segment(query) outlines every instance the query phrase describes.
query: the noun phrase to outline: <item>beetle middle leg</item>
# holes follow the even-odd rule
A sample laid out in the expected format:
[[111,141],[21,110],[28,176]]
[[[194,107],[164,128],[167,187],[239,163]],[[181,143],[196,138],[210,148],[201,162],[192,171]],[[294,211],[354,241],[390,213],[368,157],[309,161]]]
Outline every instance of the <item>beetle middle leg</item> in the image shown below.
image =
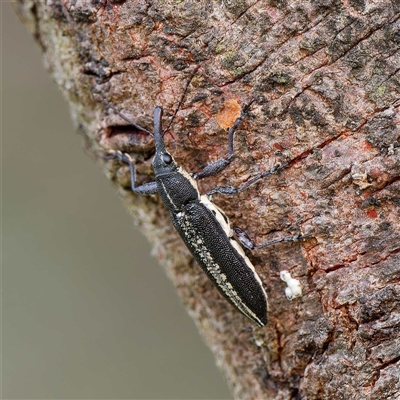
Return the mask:
[[233,187],[228,185],[218,186],[210,190],[207,194],[207,196],[211,196],[216,193],[226,195],[234,195],[242,192],[266,177],[272,175],[285,168],[290,164],[288,163],[283,163],[275,166],[270,170],[266,171],[255,176],[249,180],[244,184],[238,188]]
[[291,237],[285,237],[267,241],[259,245],[255,245],[254,241],[250,238],[246,232],[237,226],[233,226],[233,230],[238,241],[246,248],[250,250],[259,250],[279,243],[288,242],[298,242],[306,238],[310,237],[310,234],[303,235],[299,234]]
[[[245,231],[235,225],[233,228],[237,240],[246,248],[252,250],[259,250],[279,243],[288,242],[298,242],[311,236],[309,233],[304,235],[300,234],[290,237],[285,237],[272,240],[263,243],[257,246],[252,239],[248,235]],[[253,177],[240,187],[236,188],[232,186],[219,186],[212,189],[206,194],[209,197],[214,194],[233,195],[237,194],[247,189],[266,177],[272,175],[285,168],[290,164],[288,163],[284,163],[274,166],[272,169],[259,174]]]

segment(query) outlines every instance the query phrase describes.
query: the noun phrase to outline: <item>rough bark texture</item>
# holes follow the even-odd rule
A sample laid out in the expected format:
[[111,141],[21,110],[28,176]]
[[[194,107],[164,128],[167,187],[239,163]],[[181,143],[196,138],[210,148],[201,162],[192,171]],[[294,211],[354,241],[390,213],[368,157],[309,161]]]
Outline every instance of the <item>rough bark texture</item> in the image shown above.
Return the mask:
[[[226,375],[236,399],[399,399],[400,395],[400,117],[400,6],[396,0],[220,0],[216,1],[104,0],[51,0],[40,2],[21,0],[15,7],[43,49],[46,64],[70,103],[76,124],[85,139],[86,147],[119,188],[127,207],[154,244],[154,252],[166,269]],[[300,244],[278,246],[249,255],[266,286],[270,299],[269,322],[265,328],[258,329],[225,302],[193,261],[169,222],[168,213],[158,198],[131,195],[127,167],[101,157],[109,147],[131,152],[137,163],[139,184],[152,179],[150,162],[153,149],[152,138],[132,128],[92,95],[97,92],[137,122],[152,131],[152,112],[155,104],[172,113],[194,66],[200,65],[166,143],[177,160],[192,173],[227,153],[225,127],[250,96],[257,99],[235,139],[237,158],[223,175],[200,183],[203,192],[218,184],[240,185],[252,176],[284,160],[291,160],[290,167],[234,198],[215,196],[214,200],[233,221],[261,243],[271,237],[288,236],[301,230],[314,236]],[[286,269],[303,284],[303,296],[289,303],[278,273]]]

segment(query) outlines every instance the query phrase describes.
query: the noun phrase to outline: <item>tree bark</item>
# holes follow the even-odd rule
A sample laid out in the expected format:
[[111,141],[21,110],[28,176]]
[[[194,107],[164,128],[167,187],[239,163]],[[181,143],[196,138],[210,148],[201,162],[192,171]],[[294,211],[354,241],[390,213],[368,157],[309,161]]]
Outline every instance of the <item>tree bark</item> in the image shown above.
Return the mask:
[[[395,399],[400,397],[400,8],[397,1],[349,0],[282,1],[268,0],[179,1],[139,0],[55,0],[39,1],[21,0],[14,6],[42,48],[46,65],[71,105],[72,115],[90,153],[118,188],[127,208],[154,245],[154,251],[174,283],[225,374],[236,399]],[[249,254],[269,294],[268,326],[259,329],[224,301],[193,260],[169,221],[168,212],[157,196],[143,197],[131,193],[127,166],[102,158],[109,148],[130,152],[136,163],[139,184],[152,180],[151,159],[153,152],[152,138],[129,125],[96,97],[97,93],[139,124],[152,131],[152,113],[155,105],[162,105],[167,114],[163,124],[173,112],[195,67],[200,66],[193,78],[185,100],[165,141],[177,161],[192,173],[227,154],[226,126],[231,125],[239,109],[251,98],[257,99],[235,138],[236,159],[223,174],[200,182],[202,194],[218,184],[238,185],[278,163],[289,161],[289,167],[234,197],[214,196],[214,202],[226,212],[233,224],[244,228],[259,244],[271,238],[307,233],[310,237],[298,244],[283,244]],[[284,295],[285,284],[278,279],[281,270],[287,270],[302,284],[303,296],[291,302]]]

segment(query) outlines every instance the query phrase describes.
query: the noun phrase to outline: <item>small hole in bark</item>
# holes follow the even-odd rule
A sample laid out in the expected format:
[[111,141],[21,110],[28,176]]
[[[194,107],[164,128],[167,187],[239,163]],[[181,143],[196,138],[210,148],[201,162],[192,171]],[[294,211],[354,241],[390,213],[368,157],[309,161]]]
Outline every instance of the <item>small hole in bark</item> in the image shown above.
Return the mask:
[[123,125],[121,126],[117,125],[113,125],[115,126],[110,126],[108,129],[108,138],[111,139],[116,136],[121,135],[128,135],[148,138],[149,134],[130,125]]
[[110,143],[110,148],[114,148],[124,152],[136,151],[141,152],[146,152],[153,151],[154,147],[153,139],[148,133],[138,129],[131,125],[114,125],[107,128],[107,138]]

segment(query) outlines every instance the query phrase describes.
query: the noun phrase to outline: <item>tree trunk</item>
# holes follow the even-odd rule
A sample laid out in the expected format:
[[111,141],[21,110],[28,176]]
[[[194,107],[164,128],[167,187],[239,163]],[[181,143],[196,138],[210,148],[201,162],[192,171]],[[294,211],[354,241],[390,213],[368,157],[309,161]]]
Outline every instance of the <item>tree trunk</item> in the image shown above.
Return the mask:
[[[220,365],[236,399],[395,399],[400,397],[400,35],[400,7],[397,1],[347,0],[283,1],[267,0],[180,1],[138,0],[52,0],[42,1],[20,0],[14,6],[43,49],[46,65],[71,104],[72,114],[89,152],[118,187],[128,209],[154,245],[154,251],[168,273]],[[214,202],[224,210],[234,224],[244,229],[260,244],[268,239],[305,233],[311,236],[297,244],[281,244],[249,254],[269,294],[268,325],[259,329],[221,298],[190,255],[170,223],[168,213],[157,196],[143,197],[131,193],[128,166],[102,158],[110,148],[129,152],[136,162],[138,183],[152,181],[151,159],[154,149],[151,137],[129,125],[98,99],[100,95],[140,125],[152,131],[152,115],[155,105],[162,105],[168,117],[172,114],[195,67],[199,67],[165,142],[177,161],[192,173],[228,153],[226,127],[231,125],[241,107],[252,98],[256,99],[235,138],[236,159],[224,173],[200,182],[202,194],[220,184],[236,186],[286,160],[290,166],[234,197],[215,195]],[[286,269],[301,283],[303,296],[289,302],[278,273]]]

